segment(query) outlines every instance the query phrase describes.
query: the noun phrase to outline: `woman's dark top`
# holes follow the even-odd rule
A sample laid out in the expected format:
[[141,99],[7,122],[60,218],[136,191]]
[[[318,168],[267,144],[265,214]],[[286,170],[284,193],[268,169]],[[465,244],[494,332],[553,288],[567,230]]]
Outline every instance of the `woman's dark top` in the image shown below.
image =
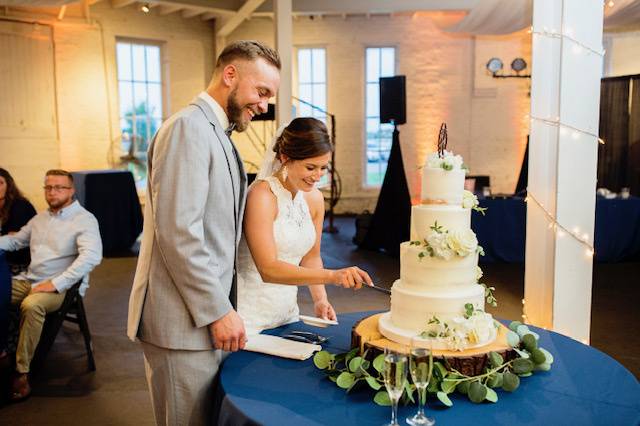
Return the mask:
[[[31,203],[26,199],[15,199],[10,209],[8,220],[1,225],[0,235],[5,235],[11,232],[18,232],[31,218],[35,216],[37,212]],[[8,263],[12,270],[26,266],[30,263],[30,252],[28,247],[14,252],[6,252],[6,258]]]

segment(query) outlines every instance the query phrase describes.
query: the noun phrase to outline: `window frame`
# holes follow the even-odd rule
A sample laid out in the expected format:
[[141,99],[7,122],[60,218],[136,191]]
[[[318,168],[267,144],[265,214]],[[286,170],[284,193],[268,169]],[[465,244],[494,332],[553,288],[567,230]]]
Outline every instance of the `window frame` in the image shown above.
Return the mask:
[[[116,36],[114,45],[115,69],[115,84],[117,96],[117,124],[119,135],[122,135],[122,120],[126,118],[126,112],[122,111],[121,93],[120,86],[121,82],[125,82],[132,85],[132,90],[135,91],[135,83],[144,83],[146,92],[145,100],[148,104],[150,96],[149,89],[149,84],[158,84],[158,82],[149,80],[149,72],[145,70],[144,80],[137,80],[133,74],[130,79],[121,79],[120,76],[118,48],[120,44],[157,47],[159,52],[158,58],[159,62],[159,93],[161,98],[160,103],[161,112],[155,115],[147,111],[145,116],[146,126],[148,135],[144,135],[147,148],[152,140],[155,132],[151,132],[151,124],[153,120],[158,120],[157,131],[166,119],[169,110],[168,89],[166,78],[168,74],[166,69],[165,56],[165,42],[158,40]],[[137,150],[135,154],[139,155],[144,152],[143,159],[145,170],[145,183],[147,178],[146,161],[146,149],[142,150]],[[141,185],[136,181],[138,191],[142,197],[146,191],[146,185]],[[133,123],[132,135],[134,134],[137,126]],[[125,150],[121,140],[120,149]],[[131,64],[131,72],[134,72],[133,64]],[[145,54],[145,66],[147,60]],[[134,107],[134,118],[135,116],[135,104]],[[135,121],[139,120],[136,116]]]
[[[380,123],[379,106],[378,111],[376,116],[369,116],[367,113],[367,100],[368,86],[374,82],[368,81],[367,72],[368,65],[367,58],[367,53],[369,49],[393,49],[393,76],[397,75],[398,69],[398,46],[394,44],[387,44],[383,45],[365,45],[363,52],[363,77],[364,103],[363,107],[364,117],[364,131],[362,161],[363,167],[362,184],[364,189],[379,189],[383,183],[369,183],[368,178],[368,150],[367,123],[369,119],[378,119],[378,133],[380,130],[381,126],[388,123]],[[379,59],[378,67],[380,72],[381,62]],[[379,79],[377,83],[379,94]],[[379,75],[379,77],[386,77],[386,75]],[[391,146],[389,146],[389,154],[390,152]],[[386,162],[388,163],[388,156]]]

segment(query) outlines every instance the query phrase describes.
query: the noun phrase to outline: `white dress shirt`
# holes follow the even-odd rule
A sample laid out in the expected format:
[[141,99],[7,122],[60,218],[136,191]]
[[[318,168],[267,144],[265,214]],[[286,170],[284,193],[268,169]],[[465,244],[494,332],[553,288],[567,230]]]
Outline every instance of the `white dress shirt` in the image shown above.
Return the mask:
[[204,100],[211,107],[219,122],[224,129],[221,130],[226,131],[230,124],[229,120],[224,110],[214,98],[210,96],[207,92],[203,91],[197,96]]
[[56,213],[46,210],[36,215],[23,227],[16,234],[0,237],[0,250],[13,251],[30,246],[31,262],[27,271],[14,278],[30,281],[34,285],[50,279],[58,292],[64,292],[82,279],[80,294],[84,296],[88,285],[88,273],[102,261],[102,243],[96,218],[76,201],[74,202]]

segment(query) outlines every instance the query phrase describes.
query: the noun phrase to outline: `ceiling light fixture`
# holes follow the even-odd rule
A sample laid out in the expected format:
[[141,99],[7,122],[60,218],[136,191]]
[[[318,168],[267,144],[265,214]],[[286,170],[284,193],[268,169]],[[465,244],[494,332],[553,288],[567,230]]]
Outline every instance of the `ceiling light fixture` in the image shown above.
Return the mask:
[[145,13],[149,13],[150,11],[150,7],[149,3],[145,3],[141,6],[140,10]]

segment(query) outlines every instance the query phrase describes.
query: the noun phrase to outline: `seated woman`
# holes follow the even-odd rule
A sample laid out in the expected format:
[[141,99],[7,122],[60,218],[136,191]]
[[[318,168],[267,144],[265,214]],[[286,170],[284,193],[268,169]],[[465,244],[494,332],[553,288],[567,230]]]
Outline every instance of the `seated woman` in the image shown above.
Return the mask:
[[371,279],[366,272],[354,266],[337,270],[324,269],[320,253],[322,226],[324,218],[324,201],[322,193],[314,186],[326,172],[333,148],[325,124],[315,118],[296,118],[275,138],[273,146],[267,149],[266,156],[257,178],[248,191],[244,220],[243,236],[239,250],[238,273],[238,312],[244,321],[248,335],[298,320],[297,286],[308,285],[312,296],[316,316],[326,319],[336,320],[336,314],[327,297],[324,284],[333,284],[348,288],[360,288],[362,284],[372,285]]
[[[35,208],[22,194],[16,185],[14,180],[7,170],[0,168],[0,236],[18,232],[36,213]],[[6,358],[8,326],[8,309],[11,298],[11,279],[8,273],[9,268],[14,275],[27,268],[30,262],[29,247],[15,252],[5,252],[0,267],[0,359]]]
[[[36,211],[34,207],[20,191],[11,175],[6,169],[0,168],[0,236],[14,233],[20,230],[30,219],[36,215]],[[30,252],[28,247],[14,252],[6,253],[6,258],[11,270],[14,275],[26,269],[30,262]]]

